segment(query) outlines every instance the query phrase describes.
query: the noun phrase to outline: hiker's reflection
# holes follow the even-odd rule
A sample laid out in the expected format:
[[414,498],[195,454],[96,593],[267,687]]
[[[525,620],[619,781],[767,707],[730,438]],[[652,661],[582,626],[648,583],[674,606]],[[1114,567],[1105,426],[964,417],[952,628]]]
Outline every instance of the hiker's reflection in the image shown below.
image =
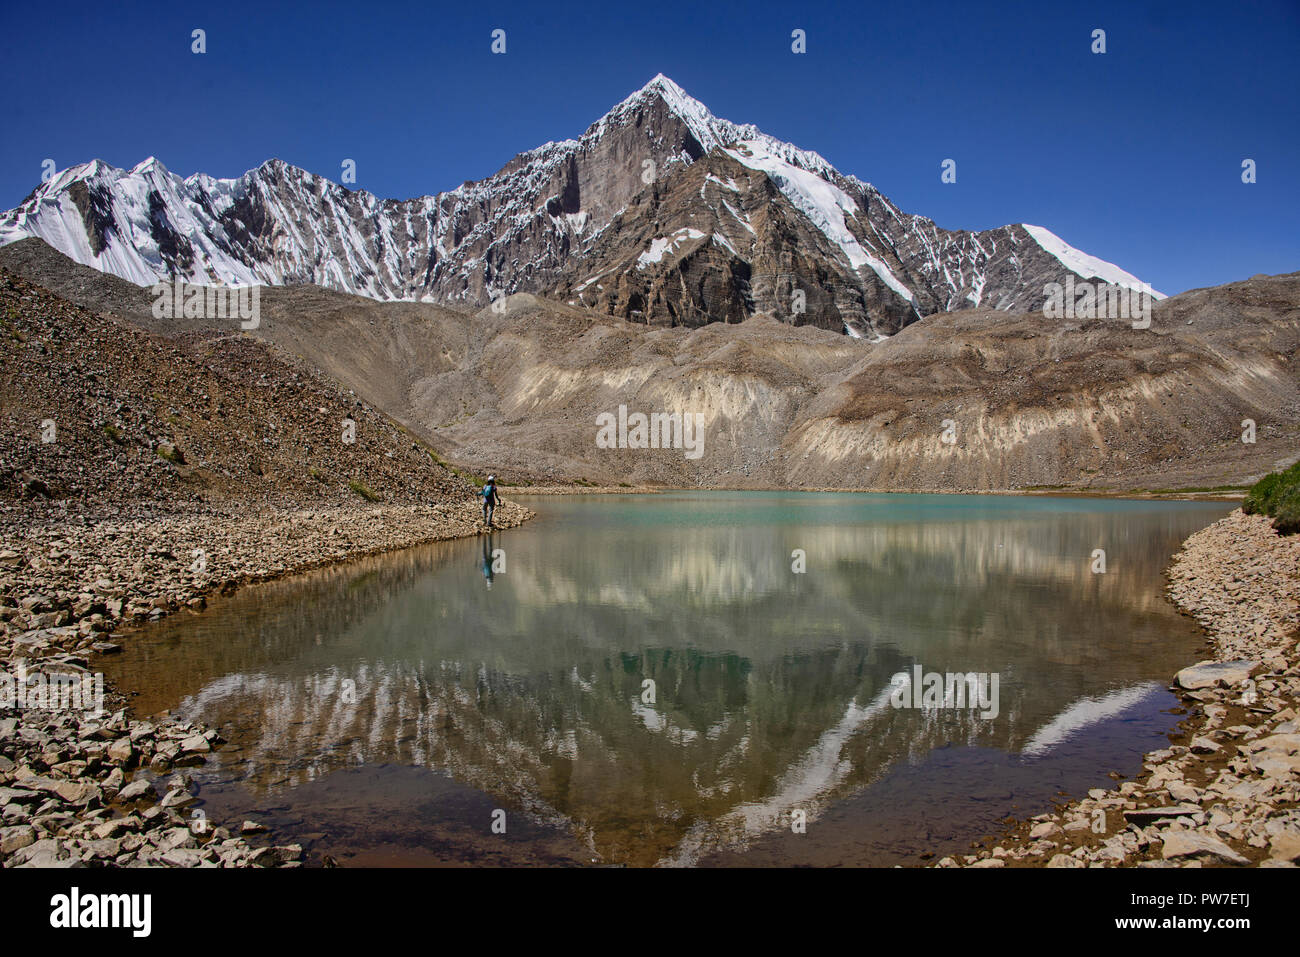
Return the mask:
[[482,571],[485,578],[486,586],[491,589],[494,577],[493,562],[493,539],[490,533],[482,538]]

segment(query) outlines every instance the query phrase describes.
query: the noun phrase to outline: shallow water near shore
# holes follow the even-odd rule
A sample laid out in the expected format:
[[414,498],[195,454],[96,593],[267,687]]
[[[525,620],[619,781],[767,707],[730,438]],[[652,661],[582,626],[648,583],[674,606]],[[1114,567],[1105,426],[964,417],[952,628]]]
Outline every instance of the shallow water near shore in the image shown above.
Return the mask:
[[[1006,817],[1046,811],[1054,797],[1112,783],[1106,772],[1133,774],[1178,720],[1167,685],[1174,671],[1203,655],[1200,631],[1163,597],[1163,571],[1184,537],[1228,513],[1229,503],[978,496],[760,492],[678,492],[655,495],[525,498],[540,517],[510,532],[411,549],[243,589],[200,615],[181,613],[126,637],[125,653],[102,664],[139,716],[166,711],[216,727],[230,742],[194,771],[201,810],[216,824],[252,818],[272,826],[277,844],[296,840],[345,864],[892,865],[965,849]],[[924,671],[997,676],[995,709],[894,707],[891,677]],[[1105,549],[1106,573],[1093,572],[1095,549]]]

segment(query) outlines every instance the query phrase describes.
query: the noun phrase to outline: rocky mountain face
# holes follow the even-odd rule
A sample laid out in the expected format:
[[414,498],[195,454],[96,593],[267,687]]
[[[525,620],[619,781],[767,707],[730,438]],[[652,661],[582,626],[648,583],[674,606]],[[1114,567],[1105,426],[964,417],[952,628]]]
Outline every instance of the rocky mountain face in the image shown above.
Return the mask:
[[873,186],[839,172],[820,156],[714,115],[661,74],[594,123],[582,136],[523,152],[492,177],[445,193],[398,202],[354,191],[274,158],[237,179],[180,178],[152,157],[127,172],[97,160],[62,171],[0,218],[0,245],[37,236],[78,262],[145,286],[169,277],[207,284],[317,285],[381,300],[412,300],[480,306],[501,295],[522,291],[546,294],[630,320],[665,326],[737,321],[762,312],[789,323],[877,338],[934,312],[979,307],[1025,312],[1042,306],[1044,284],[1072,275],[1136,287],[1136,277],[1071,248],[1042,227],[1012,225],[982,232],[948,231],[924,217],[904,214]]

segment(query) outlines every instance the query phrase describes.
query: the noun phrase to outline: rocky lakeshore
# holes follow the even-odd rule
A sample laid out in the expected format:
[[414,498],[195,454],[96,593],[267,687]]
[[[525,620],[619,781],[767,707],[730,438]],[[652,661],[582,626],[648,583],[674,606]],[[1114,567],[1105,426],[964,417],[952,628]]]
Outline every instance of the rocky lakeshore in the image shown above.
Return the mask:
[[[302,861],[301,848],[267,846],[256,822],[208,822],[197,806],[187,769],[221,744],[217,731],[171,720],[152,722],[127,714],[122,697],[96,677],[96,656],[117,653],[134,625],[173,613],[199,613],[212,593],[387,550],[475,534],[483,529],[473,486],[407,429],[283,349],[251,338],[235,326],[202,332],[171,329],[155,334],[101,312],[85,309],[0,269],[0,701],[0,866],[295,866]],[[506,502],[495,513],[497,527],[514,527],[532,516],[527,508]]]
[[[152,722],[128,715],[118,694],[101,684],[104,712],[91,713],[89,700],[42,697],[52,675],[69,676],[90,692],[96,656],[122,650],[120,635],[139,622],[202,610],[209,594],[359,556],[478,533],[483,527],[474,502],[405,505],[337,504],[310,506],[227,504],[170,512],[145,506],[110,510],[61,509],[34,516],[30,507],[15,507],[0,515],[0,652],[9,700],[0,702],[0,867],[144,866],[301,866],[302,847],[266,845],[263,826],[251,821],[213,822],[191,806],[196,799],[187,769],[223,742],[216,730],[170,720]],[[516,527],[534,514],[518,504],[503,502],[494,519],[498,528]],[[19,674],[25,685],[21,702],[15,694]]]
[[1267,518],[1238,511],[1191,536],[1168,569],[1170,599],[1205,626],[1211,651],[1207,659],[1181,670],[1172,680],[1188,714],[1172,735],[1170,746],[1147,754],[1138,779],[1089,791],[1088,796],[1017,824],[998,840],[987,840],[972,853],[942,858],[939,867],[1186,867],[1239,866],[1294,867],[1300,860],[1300,652],[1297,642],[1300,606],[1300,537],[1280,537]]

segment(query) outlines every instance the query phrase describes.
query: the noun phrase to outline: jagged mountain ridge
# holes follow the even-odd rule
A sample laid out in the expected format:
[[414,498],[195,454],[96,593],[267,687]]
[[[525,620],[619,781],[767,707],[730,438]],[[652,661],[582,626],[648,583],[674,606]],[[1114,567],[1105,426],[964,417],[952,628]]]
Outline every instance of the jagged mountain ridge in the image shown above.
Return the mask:
[[862,336],[889,335],[923,315],[973,306],[1022,311],[1041,306],[1043,285],[1073,274],[1136,287],[1136,277],[1078,251],[1040,227],[1015,225],[979,232],[943,230],[926,217],[905,214],[870,184],[839,172],[819,155],[715,116],[662,74],[607,113],[578,139],[554,142],[518,155],[492,177],[440,194],[399,201],[351,190],[275,158],[233,180],[197,173],[183,180],[152,157],[126,172],[97,160],[60,172],[0,219],[0,245],[35,235],[81,263],[142,285],[176,277],[203,284],[315,284],[380,300],[417,300],[478,306],[502,294],[539,291],[637,322],[691,326],[713,321],[738,321],[758,313]]

